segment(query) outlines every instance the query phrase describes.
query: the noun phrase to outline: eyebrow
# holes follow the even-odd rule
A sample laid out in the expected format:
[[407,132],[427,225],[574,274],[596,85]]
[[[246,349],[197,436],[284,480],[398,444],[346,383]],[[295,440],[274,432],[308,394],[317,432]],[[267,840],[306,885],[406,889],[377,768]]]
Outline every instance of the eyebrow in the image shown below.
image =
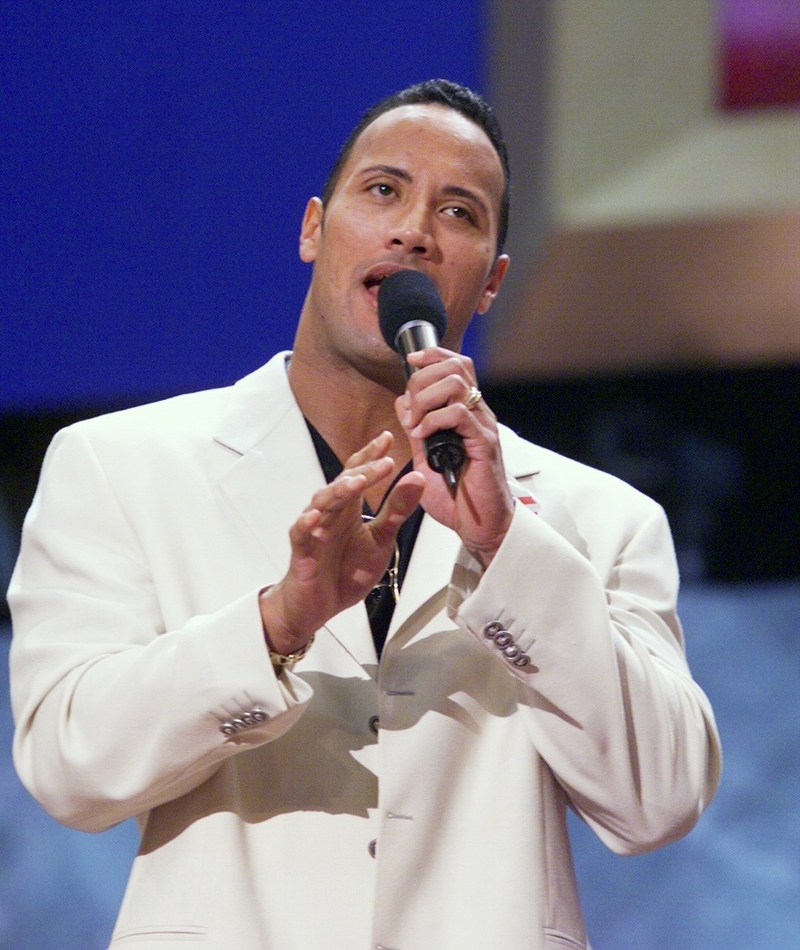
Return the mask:
[[385,164],[377,164],[361,170],[360,174],[364,175],[376,172],[380,172],[400,178],[408,182],[412,181],[410,174],[401,168]]
[[[462,198],[473,202],[478,205],[484,214],[488,214],[488,208],[486,202],[477,194],[471,190],[460,186],[451,185],[445,187],[444,192],[446,196]],[[393,176],[410,183],[413,181],[412,177],[408,172],[401,168],[385,164],[379,164],[362,169],[361,174],[364,175],[376,172],[381,172]]]

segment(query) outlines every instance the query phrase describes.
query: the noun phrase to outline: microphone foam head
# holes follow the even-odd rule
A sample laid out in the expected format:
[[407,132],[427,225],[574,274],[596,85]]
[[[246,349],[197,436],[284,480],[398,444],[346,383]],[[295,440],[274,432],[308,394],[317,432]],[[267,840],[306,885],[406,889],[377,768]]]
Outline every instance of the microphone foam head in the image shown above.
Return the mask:
[[398,331],[410,321],[423,321],[434,325],[439,341],[443,338],[447,324],[446,311],[433,281],[425,274],[419,271],[406,269],[391,274],[382,281],[378,293],[378,308],[380,328],[385,341],[392,349],[397,350],[396,341]]

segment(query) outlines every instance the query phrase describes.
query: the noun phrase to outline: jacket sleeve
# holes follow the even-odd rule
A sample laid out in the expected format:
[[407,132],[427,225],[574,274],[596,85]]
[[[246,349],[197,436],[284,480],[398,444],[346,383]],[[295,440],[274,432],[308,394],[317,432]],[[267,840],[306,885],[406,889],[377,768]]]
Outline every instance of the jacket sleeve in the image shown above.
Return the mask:
[[[594,511],[586,523],[574,520],[572,537],[518,502],[510,532],[485,574],[463,550],[454,575],[450,611],[457,623],[482,642],[524,686],[522,711],[533,744],[567,794],[573,806],[610,848],[621,854],[641,853],[681,837],[692,827],[716,790],[722,768],[719,740],[710,704],[690,673],[684,654],[682,631],[676,614],[678,576],[670,533],[664,513],[656,503],[624,485],[623,494],[594,498]],[[529,660],[513,663],[495,644],[501,628]]]
[[165,629],[155,585],[135,529],[81,428],[75,427],[57,435],[46,457],[37,493],[25,523],[20,554],[8,593],[14,631],[10,655],[11,695],[16,725],[13,750],[16,768],[25,786],[57,820],[77,828],[96,832],[183,794],[205,781],[228,756],[279,737],[302,715],[312,691],[298,677],[275,676],[263,641],[256,589],[246,590],[216,610],[190,618],[177,629]]

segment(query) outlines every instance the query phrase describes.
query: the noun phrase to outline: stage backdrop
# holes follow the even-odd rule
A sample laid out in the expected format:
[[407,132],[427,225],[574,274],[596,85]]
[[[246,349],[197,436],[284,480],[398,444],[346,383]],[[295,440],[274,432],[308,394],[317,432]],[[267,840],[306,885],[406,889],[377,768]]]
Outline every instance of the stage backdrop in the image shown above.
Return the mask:
[[340,145],[364,108],[383,95],[421,79],[442,75],[483,89],[482,0],[402,0],[385,6],[362,0],[340,3],[205,0],[149,2],[5,2],[0,31],[0,204],[4,231],[0,263],[0,412],[122,404],[234,381],[290,342],[309,274],[297,257],[298,230],[306,199],[319,191]]

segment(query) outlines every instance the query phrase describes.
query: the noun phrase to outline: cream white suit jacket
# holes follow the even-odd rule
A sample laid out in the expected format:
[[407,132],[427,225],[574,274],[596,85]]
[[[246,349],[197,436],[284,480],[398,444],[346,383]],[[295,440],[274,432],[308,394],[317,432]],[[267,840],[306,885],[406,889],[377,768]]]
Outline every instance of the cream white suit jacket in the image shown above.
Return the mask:
[[539,507],[518,503],[511,529],[490,569],[482,574],[454,533],[425,517],[379,666],[362,604],[330,620],[294,672],[276,679],[264,645],[256,591],[282,578],[289,560],[288,529],[325,478],[287,381],[283,353],[232,388],[194,394],[80,423],[59,434],[48,452],[9,595],[15,630],[11,654],[16,766],[25,785],[52,815],[68,825],[95,832],[137,815],[143,836],[111,946],[223,950],[531,950],[586,947],[566,832],[565,811],[569,805],[618,853],[638,853],[675,839],[691,828],[719,781],[719,745],[710,706],[686,666],[675,608],[678,575],[663,510],[629,486],[502,431],[504,459],[518,494],[532,493]]

